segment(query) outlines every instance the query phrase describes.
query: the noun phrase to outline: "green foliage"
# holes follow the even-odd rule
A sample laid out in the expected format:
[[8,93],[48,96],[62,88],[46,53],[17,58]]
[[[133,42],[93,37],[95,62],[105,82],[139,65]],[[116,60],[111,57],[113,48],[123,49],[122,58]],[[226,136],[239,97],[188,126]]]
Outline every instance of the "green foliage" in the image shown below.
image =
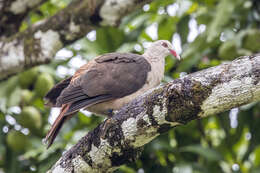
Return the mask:
[[222,158],[221,154],[216,151],[216,150],[208,148],[205,148],[200,145],[190,145],[192,146],[187,146],[180,148],[180,151],[183,152],[187,152],[194,153],[200,155],[206,159],[210,161],[221,161],[222,159]]
[[254,52],[257,52],[260,48],[260,31],[256,29],[251,29],[253,30],[248,30],[243,41],[243,47]]
[[218,53],[220,58],[225,59],[231,59],[231,60],[237,57],[238,56],[238,52],[236,42],[232,40],[228,41],[227,41],[220,46],[219,51]]
[[[260,51],[260,3],[256,0],[156,0],[149,5],[125,17],[118,28],[108,27],[99,27],[91,32],[97,35],[89,39],[91,34],[62,50],[62,54],[49,65],[44,65],[30,69],[5,81],[0,83],[0,139],[0,172],[13,173],[46,172],[57,160],[65,149],[69,148],[90,130],[94,128],[101,122],[103,118],[81,112],[65,124],[52,147],[47,150],[41,141],[50,127],[48,117],[50,113],[50,109],[44,106],[43,97],[52,86],[63,78],[71,75],[79,66],[97,55],[113,51],[142,53],[146,42],[153,41],[154,38],[173,41],[174,46],[178,47],[176,37],[181,43],[183,61],[178,62],[169,56],[166,60],[166,72],[165,81],[170,81],[179,76],[181,72],[189,73],[221,64],[222,62],[232,60],[238,56],[249,55]],[[241,107],[236,118],[229,118],[228,112],[184,125],[171,130],[167,133],[161,135],[145,147],[143,154],[136,162],[121,167],[115,172],[122,173],[144,172],[205,173],[236,172],[255,173],[260,172],[260,136],[258,132],[260,128],[260,103],[255,103]],[[19,30],[24,30],[32,24],[53,15],[68,4],[71,0],[50,0],[30,13]],[[152,25],[156,27],[156,36],[152,35],[151,30],[146,30]]]

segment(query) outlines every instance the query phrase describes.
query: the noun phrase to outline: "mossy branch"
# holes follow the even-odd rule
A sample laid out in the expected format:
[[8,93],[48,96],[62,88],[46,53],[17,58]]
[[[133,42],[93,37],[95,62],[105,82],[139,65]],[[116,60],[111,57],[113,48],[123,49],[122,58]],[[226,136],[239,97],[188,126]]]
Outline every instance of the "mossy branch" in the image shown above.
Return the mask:
[[26,18],[30,11],[34,10],[35,8],[39,6],[43,3],[47,1],[48,0],[28,0],[24,1],[20,0],[3,0],[5,1],[0,1],[0,38],[7,37],[5,38],[9,37],[18,32],[21,25],[24,19]]
[[65,153],[49,171],[49,173],[54,173],[58,172],[71,173],[87,172],[89,173],[112,172],[122,165],[136,160],[140,154],[143,146],[161,134],[176,126],[186,124],[192,120],[202,118],[222,112],[246,104],[260,100],[260,54],[256,55],[241,57],[229,63],[227,63],[191,74],[156,88],[146,93],[119,110],[114,116],[106,120],[80,140],[78,143]]
[[[90,31],[102,25],[116,26],[120,24],[121,19],[126,15],[140,7],[144,4],[153,1],[151,0],[123,0],[74,0],[65,8],[53,16],[37,23],[21,33],[11,32],[14,35],[8,35],[0,38],[0,81],[5,79],[10,76],[18,73],[28,68],[41,64],[45,64],[51,61],[58,50],[67,45],[85,36]],[[0,26],[1,24],[1,18],[0,20]]]

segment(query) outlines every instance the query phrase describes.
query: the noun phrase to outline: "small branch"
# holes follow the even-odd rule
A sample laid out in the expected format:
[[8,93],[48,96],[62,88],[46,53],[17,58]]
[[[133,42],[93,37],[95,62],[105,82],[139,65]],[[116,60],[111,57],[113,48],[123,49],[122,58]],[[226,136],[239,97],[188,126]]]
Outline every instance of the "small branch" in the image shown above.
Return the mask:
[[[9,76],[22,71],[27,68],[40,64],[48,63],[54,56],[57,51],[61,48],[85,36],[90,31],[98,25],[102,23],[102,24],[115,26],[119,24],[121,19],[130,12],[136,9],[147,2],[151,2],[152,0],[109,0],[104,1],[102,0],[74,0],[65,8],[52,17],[44,21],[42,21],[29,28],[24,32],[16,35],[10,38],[0,39],[0,81],[5,79]],[[110,14],[112,18],[107,18]]]
[[39,6],[43,3],[47,1],[48,0],[2,0],[4,1],[0,2],[0,38],[4,36],[4,37],[8,37],[15,33],[19,31],[20,26],[23,20],[28,14],[31,10]]
[[184,77],[173,81],[163,86],[160,86],[146,93],[119,110],[117,114],[102,123],[84,137],[74,146],[63,155],[52,168],[48,173],[65,172],[63,173],[82,172],[94,173],[107,172],[112,172],[121,165],[136,160],[140,154],[143,146],[161,134],[176,126],[185,124],[192,120],[202,118],[222,112],[252,102],[260,100],[260,55],[249,56],[241,57],[229,63],[224,64],[188,75]]

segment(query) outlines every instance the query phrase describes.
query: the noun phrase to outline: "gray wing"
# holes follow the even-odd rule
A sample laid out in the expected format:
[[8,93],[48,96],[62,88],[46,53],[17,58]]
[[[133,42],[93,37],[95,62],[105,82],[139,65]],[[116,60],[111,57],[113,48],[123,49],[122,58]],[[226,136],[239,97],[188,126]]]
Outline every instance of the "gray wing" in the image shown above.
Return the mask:
[[129,53],[110,53],[99,57],[95,59],[95,63],[90,67],[88,67],[85,71],[81,69],[81,73],[79,77],[71,82],[69,86],[63,90],[57,100],[58,105],[66,104],[70,104],[70,108],[66,114],[69,114],[78,110],[92,105],[98,103],[126,96],[139,90],[145,83],[147,79],[148,72],[152,69],[148,62],[143,56]]

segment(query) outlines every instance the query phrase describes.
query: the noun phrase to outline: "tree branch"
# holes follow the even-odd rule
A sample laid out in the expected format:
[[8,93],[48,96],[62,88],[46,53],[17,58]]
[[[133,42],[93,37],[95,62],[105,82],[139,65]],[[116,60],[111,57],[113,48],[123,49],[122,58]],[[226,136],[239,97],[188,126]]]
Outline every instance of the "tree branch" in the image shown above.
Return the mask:
[[80,141],[63,155],[52,168],[48,173],[65,172],[63,173],[80,172],[96,173],[101,172],[111,172],[123,164],[136,160],[140,154],[143,146],[161,134],[176,126],[185,124],[192,120],[202,118],[222,112],[252,102],[260,100],[260,54],[256,55],[241,57],[229,63],[224,64],[188,75],[182,78],[174,80],[166,85],[158,87],[141,96],[118,111],[113,117],[106,120],[80,140]]
[[0,38],[4,36],[7,37],[8,37],[15,33],[19,31],[19,28],[23,20],[31,10],[37,7],[43,3],[47,1],[48,0],[3,0],[5,1],[0,1]]
[[100,24],[116,26],[120,23],[120,21],[125,15],[146,3],[153,0],[105,0],[75,0],[62,10],[52,17],[44,21],[42,21],[29,28],[25,31],[9,38],[4,38],[0,39],[0,80],[6,79],[8,76],[13,75],[24,70],[25,69],[37,65],[47,63],[51,60],[59,49],[75,41],[84,36],[95,27]]

